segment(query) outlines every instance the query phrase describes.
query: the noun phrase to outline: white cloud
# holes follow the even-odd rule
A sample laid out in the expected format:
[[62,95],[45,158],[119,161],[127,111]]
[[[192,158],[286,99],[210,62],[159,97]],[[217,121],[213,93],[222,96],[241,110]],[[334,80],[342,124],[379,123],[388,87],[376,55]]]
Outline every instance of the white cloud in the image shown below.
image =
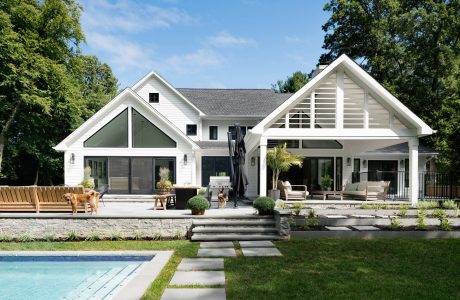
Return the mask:
[[174,55],[164,60],[162,64],[162,68],[178,73],[185,74],[190,74],[198,72],[206,68],[220,66],[225,63],[225,59],[212,49],[201,48],[194,52],[181,55]]
[[292,43],[296,44],[304,42],[304,39],[301,38],[297,36],[285,36],[284,39],[287,43]]
[[255,40],[254,40],[250,38],[240,37],[232,35],[226,32],[221,32],[216,35],[207,38],[207,41],[212,45],[216,47],[233,47],[250,45],[254,45],[256,44]]
[[88,44],[93,48],[108,54],[110,65],[120,72],[122,72],[131,68],[148,69],[148,67],[152,62],[148,57],[154,53],[145,49],[139,45],[119,38],[111,35],[98,33],[88,33],[87,38]]
[[165,8],[145,3],[140,3],[132,1],[120,0],[113,2],[109,2],[105,0],[87,0],[83,2],[84,11],[82,15],[82,21],[84,28],[90,31],[94,30],[98,31],[118,33],[123,32],[129,33],[142,32],[154,28],[167,28],[177,24],[189,24],[195,20],[184,11],[176,8]]

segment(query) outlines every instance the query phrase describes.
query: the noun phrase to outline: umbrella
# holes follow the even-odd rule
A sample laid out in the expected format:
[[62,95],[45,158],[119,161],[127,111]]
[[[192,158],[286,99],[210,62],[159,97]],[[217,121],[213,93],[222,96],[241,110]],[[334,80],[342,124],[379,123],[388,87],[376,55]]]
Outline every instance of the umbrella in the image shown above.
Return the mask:
[[244,198],[246,187],[248,184],[247,175],[246,175],[244,166],[245,164],[245,158],[246,152],[243,134],[241,128],[239,124],[235,124],[235,128],[236,136],[234,145],[232,145],[231,138],[231,134],[229,134],[229,147],[232,165],[232,173],[231,171],[232,179],[232,183],[234,195],[234,204],[237,208],[237,197]]

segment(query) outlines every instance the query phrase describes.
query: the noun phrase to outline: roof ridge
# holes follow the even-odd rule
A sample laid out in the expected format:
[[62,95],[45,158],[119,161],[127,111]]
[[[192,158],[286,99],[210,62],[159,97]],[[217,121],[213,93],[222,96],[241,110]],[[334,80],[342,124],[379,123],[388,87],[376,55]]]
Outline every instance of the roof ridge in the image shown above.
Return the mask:
[[193,88],[181,87],[176,89],[187,89],[204,90],[268,90],[273,91],[272,89],[268,88]]

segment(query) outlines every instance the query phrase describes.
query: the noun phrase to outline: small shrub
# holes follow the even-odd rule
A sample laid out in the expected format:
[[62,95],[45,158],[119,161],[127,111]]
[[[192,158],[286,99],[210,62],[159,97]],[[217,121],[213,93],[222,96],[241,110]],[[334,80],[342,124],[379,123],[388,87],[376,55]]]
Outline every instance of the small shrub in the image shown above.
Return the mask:
[[19,236],[16,240],[19,242],[33,242],[34,240],[35,239],[30,236],[31,235],[25,234],[23,234]]
[[420,210],[418,210],[417,216],[418,214],[416,229],[419,230],[427,230],[426,219],[426,211],[422,209]]
[[286,203],[282,200],[277,200],[275,203],[275,208],[284,209],[286,209]]
[[73,230],[71,230],[68,234],[66,240],[69,241],[75,241],[79,238],[78,237],[75,231]]
[[44,240],[48,242],[52,242],[52,241],[56,240],[56,238],[55,234],[51,234],[53,233],[45,235]]
[[418,201],[417,208],[420,209],[434,209],[439,207],[439,203],[436,201],[420,201],[419,203]]
[[408,208],[406,207],[400,207],[399,212],[399,216],[403,217],[407,215],[408,211]]
[[453,200],[446,200],[441,203],[441,206],[446,209],[457,209],[458,207],[455,201]]
[[95,232],[90,232],[85,239],[85,241],[100,241],[101,239],[101,235],[100,237],[99,233]]
[[294,218],[292,214],[291,214],[289,218],[289,223],[291,227],[296,225],[296,220]]
[[162,238],[162,233],[160,232],[155,232],[153,235],[153,240],[157,240],[158,241],[162,240],[163,236]]
[[137,240],[141,240],[143,239],[143,235],[141,231],[137,230],[135,232],[134,230],[133,239],[139,241]]
[[123,236],[121,232],[119,231],[115,231],[111,233],[110,240],[113,241],[119,241],[123,240]]
[[202,196],[194,196],[187,201],[187,208],[191,209],[192,210],[204,210],[208,208],[209,206],[209,202]]
[[259,214],[273,214],[273,212],[275,205],[275,201],[273,198],[269,197],[259,197],[254,201],[253,206],[254,208],[258,210]]
[[176,230],[174,235],[173,239],[177,240],[181,240],[182,238],[182,234],[180,230]]
[[451,229],[452,224],[449,220],[444,218],[440,220],[440,229],[443,231],[450,231]]
[[80,185],[84,187],[85,188],[93,189],[95,186],[96,185],[92,182],[88,180],[82,180],[84,181],[80,182]]
[[433,213],[431,214],[435,217],[441,220],[445,218],[447,214],[446,213],[443,209],[437,208],[438,209],[434,209]]
[[311,209],[308,214],[308,218],[313,219],[313,218],[317,218],[317,217],[316,213],[314,209]]
[[294,214],[297,216],[299,216],[301,212],[303,205],[301,202],[297,202],[293,204]]
[[198,195],[201,196],[207,195],[206,194],[206,189],[202,188],[201,187],[198,191]]
[[399,229],[401,225],[401,222],[397,216],[392,216],[390,219],[391,223],[390,226],[391,230],[395,231]]
[[0,242],[10,242],[14,239],[10,236],[5,234],[0,234]]
[[367,204],[363,204],[358,207],[361,209],[370,209],[373,207],[371,205]]

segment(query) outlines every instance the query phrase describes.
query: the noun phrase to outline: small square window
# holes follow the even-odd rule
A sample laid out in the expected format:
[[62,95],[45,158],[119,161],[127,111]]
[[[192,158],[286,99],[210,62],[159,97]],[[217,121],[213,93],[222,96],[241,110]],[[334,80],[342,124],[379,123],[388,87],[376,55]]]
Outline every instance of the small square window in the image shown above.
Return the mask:
[[217,140],[218,138],[218,127],[216,126],[209,126],[209,139],[212,140]]
[[197,125],[195,124],[187,124],[186,127],[186,134],[189,136],[196,136],[197,134]]
[[149,93],[149,103],[159,103],[159,93]]

